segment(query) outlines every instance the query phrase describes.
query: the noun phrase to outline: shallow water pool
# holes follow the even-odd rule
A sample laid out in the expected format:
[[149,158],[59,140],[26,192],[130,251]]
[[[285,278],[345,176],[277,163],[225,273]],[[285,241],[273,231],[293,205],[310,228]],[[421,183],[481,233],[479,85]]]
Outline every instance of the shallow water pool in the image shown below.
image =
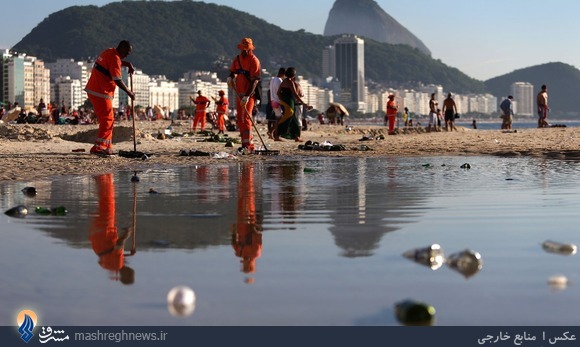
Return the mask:
[[[436,308],[434,325],[580,325],[580,257],[546,253],[541,246],[545,239],[580,244],[580,190],[575,182],[580,173],[580,163],[532,158],[462,157],[392,158],[316,158],[255,163],[227,163],[178,169],[154,169],[138,173],[139,183],[132,183],[133,172],[0,184],[2,211],[21,204],[30,210],[25,219],[0,215],[0,325],[14,325],[16,313],[25,308],[33,309],[42,321],[55,325],[398,325],[393,305],[408,298],[428,303]],[[468,278],[445,264],[435,270],[402,257],[403,252],[437,243],[447,255],[470,249],[482,254],[482,269]],[[191,286],[197,297],[194,313],[183,316],[172,314],[165,297],[177,285]],[[35,214],[35,206],[52,207],[65,206],[69,213],[65,216]],[[571,283],[565,287],[549,287],[547,279],[556,274],[566,275]],[[36,187],[37,195],[29,198],[20,191],[26,186]],[[469,162],[471,169],[459,168]],[[126,241],[118,241],[129,231]]]

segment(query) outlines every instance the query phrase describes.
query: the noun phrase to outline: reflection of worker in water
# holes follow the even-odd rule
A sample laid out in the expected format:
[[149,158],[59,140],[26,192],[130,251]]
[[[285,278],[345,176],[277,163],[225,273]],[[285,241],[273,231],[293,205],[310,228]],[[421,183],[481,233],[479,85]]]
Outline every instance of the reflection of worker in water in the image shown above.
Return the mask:
[[[262,248],[262,236],[261,231],[257,222],[255,203],[255,191],[253,177],[253,164],[242,165],[238,186],[237,223],[233,225],[232,232],[232,245],[235,251],[236,256],[241,257],[242,271],[245,273],[254,273],[256,259],[260,257]],[[254,281],[250,278],[249,282]]]
[[119,235],[116,225],[115,189],[112,174],[99,175],[95,177],[97,185],[99,204],[98,215],[96,215],[91,225],[89,232],[89,237],[94,251],[99,257],[99,265],[113,273],[113,279],[119,280],[124,284],[133,284],[135,275],[134,270],[124,264],[125,257],[124,250],[125,241],[129,238],[132,232],[132,228],[123,229],[122,233]]

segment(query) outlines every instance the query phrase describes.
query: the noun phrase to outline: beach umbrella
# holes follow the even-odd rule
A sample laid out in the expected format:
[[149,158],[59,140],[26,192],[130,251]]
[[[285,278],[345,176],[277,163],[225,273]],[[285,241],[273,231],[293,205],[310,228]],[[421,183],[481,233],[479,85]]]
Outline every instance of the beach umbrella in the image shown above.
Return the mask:
[[345,116],[349,116],[349,113],[347,109],[341,103],[335,102],[333,102],[328,105],[334,106],[340,110],[340,112],[344,113]]

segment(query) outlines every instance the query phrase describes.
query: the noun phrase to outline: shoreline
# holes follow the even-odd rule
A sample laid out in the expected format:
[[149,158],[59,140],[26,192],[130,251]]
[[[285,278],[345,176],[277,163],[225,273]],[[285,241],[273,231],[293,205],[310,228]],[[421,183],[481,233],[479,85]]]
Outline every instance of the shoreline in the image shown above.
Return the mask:
[[[487,155],[505,157],[532,156],[551,159],[580,160],[580,127],[533,129],[517,129],[511,132],[490,129],[476,130],[458,125],[458,132],[426,132],[421,126],[405,130],[398,129],[399,134],[389,137],[385,126],[351,126],[350,132],[341,126],[312,124],[308,131],[302,132],[302,138],[306,141],[323,143],[327,141],[334,145],[343,145],[345,150],[335,151],[298,149],[300,143],[290,140],[275,142],[266,136],[266,124],[256,124],[268,149],[280,151],[279,155],[239,155],[221,159],[204,156],[179,156],[180,150],[196,150],[209,153],[233,153],[240,145],[235,143],[233,148],[226,148],[224,142],[200,142],[210,137],[199,135],[157,139],[157,135],[170,125],[170,121],[163,120],[151,122],[136,122],[137,151],[152,154],[148,160],[125,158],[118,155],[108,158],[102,158],[89,154],[98,125],[66,125],[28,124],[10,125],[0,124],[0,181],[24,181],[36,179],[51,179],[57,176],[96,174],[118,171],[141,171],[154,167],[182,167],[240,161],[272,161],[293,158],[322,157],[457,156]],[[113,146],[114,151],[133,151],[132,123],[127,121],[115,122]],[[189,132],[189,122],[184,120],[172,126],[174,133],[185,134]],[[226,132],[230,138],[239,140],[239,132]],[[262,146],[261,141],[253,130],[255,146]],[[372,150],[360,150],[362,145],[368,146]],[[359,141],[365,136],[372,139],[366,141]]]

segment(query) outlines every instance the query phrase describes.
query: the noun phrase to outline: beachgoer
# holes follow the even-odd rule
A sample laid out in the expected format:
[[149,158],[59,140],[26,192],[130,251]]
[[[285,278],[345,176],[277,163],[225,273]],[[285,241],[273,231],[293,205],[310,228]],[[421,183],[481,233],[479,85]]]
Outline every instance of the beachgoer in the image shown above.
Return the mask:
[[328,124],[330,125],[334,125],[335,123],[336,116],[337,112],[336,107],[332,105],[330,105],[326,111],[326,113],[325,111],[328,120]]
[[194,100],[192,96],[190,96],[190,99],[196,106],[194,119],[192,125],[192,132],[196,133],[195,132],[198,122],[200,125],[200,131],[204,131],[206,123],[206,116],[207,108],[210,106],[211,102],[208,98],[203,95],[201,90],[197,91],[198,96]]
[[431,98],[429,102],[429,110],[430,108],[429,117],[429,124],[428,129],[429,133],[433,128],[433,130],[438,131],[437,122],[437,109],[438,103],[435,98],[437,94],[433,93],[432,92],[431,97]]
[[242,267],[241,271],[248,274],[256,272],[256,259],[261,256],[262,244],[262,237],[261,228],[256,213],[254,178],[253,164],[249,163],[242,166],[238,182],[237,222],[232,228],[231,243],[237,257],[241,258]]
[[230,75],[228,79],[228,86],[233,87],[236,94],[237,126],[240,132],[242,143],[242,147],[253,151],[254,147],[252,140],[251,130],[252,124],[251,113],[254,108],[256,97],[254,93],[256,87],[260,81],[261,75],[261,65],[258,57],[253,54],[255,47],[251,38],[243,38],[237,47],[241,53],[235,57],[230,68]]
[[473,119],[472,124],[473,129],[477,129],[477,123],[475,119]]
[[124,284],[133,284],[134,280],[135,274],[133,269],[125,265],[125,259],[124,244],[133,232],[133,228],[125,228],[122,234],[119,235],[116,224],[116,216],[115,189],[112,174],[103,174],[95,177],[97,187],[98,199],[98,212],[95,216],[89,230],[89,239],[95,253],[99,258],[99,265],[112,273],[112,279],[119,280]]
[[288,139],[293,139],[297,142],[301,142],[301,127],[297,117],[296,116],[296,107],[297,103],[301,108],[303,103],[308,109],[312,108],[301,98],[294,82],[296,75],[296,68],[290,67],[286,70],[285,77],[278,90],[278,97],[283,108],[283,113],[281,118],[278,122],[275,137],[275,141],[281,141],[280,137]]
[[121,67],[128,67],[129,75],[135,71],[131,63],[123,60],[132,53],[132,47],[129,41],[122,40],[116,48],[109,48],[101,53],[94,64],[90,78],[85,88],[85,90],[97,116],[99,124],[95,145],[91,148],[90,153],[100,155],[112,155],[112,144],[114,121],[113,97],[117,86],[126,93],[131,100],[135,100],[135,95],[125,84],[122,80]]
[[223,90],[219,90],[218,94],[220,98],[216,101],[217,109],[216,107],[217,118],[217,122],[218,134],[224,134],[225,128],[225,118],[228,111],[228,105],[229,105],[227,97],[226,98],[225,93]]
[[[295,116],[302,131],[307,130],[307,128],[305,128],[305,119],[303,119],[303,118],[305,114],[304,109],[304,105],[300,102],[296,102],[295,100]],[[297,93],[300,98],[303,98],[304,96],[303,90],[298,80],[298,76],[296,76],[293,81],[294,82]]]
[[407,127],[409,123],[409,112],[408,107],[405,107],[404,110],[403,116],[402,116],[404,124],[404,127]]
[[512,128],[513,114],[513,96],[509,95],[500,105],[500,108],[502,112],[501,119],[502,117],[502,122],[501,129],[506,129],[511,130]]
[[439,130],[441,131],[442,128],[443,116],[440,108],[437,108],[436,113],[437,111],[437,122]]
[[388,134],[391,135],[395,135],[395,124],[398,108],[398,107],[395,100],[395,95],[391,94],[388,97],[388,101],[386,107],[387,107],[386,116],[388,120]]
[[549,113],[548,99],[547,86],[542,84],[541,91],[538,93],[537,98],[538,122],[538,128],[545,128],[550,126],[547,121],[548,111]]
[[282,115],[282,111],[277,93],[279,87],[283,80],[286,69],[282,66],[278,71],[278,75],[271,78],[269,86],[270,99],[270,103],[273,113],[274,114],[267,114],[268,120],[268,136],[273,139],[274,136],[274,132],[276,128],[276,124]]
[[446,131],[450,131],[457,130],[454,124],[455,118],[457,114],[457,108],[455,103],[453,99],[452,98],[452,94],[448,92],[448,95],[444,102],[442,110],[443,113],[445,118],[445,127]]

